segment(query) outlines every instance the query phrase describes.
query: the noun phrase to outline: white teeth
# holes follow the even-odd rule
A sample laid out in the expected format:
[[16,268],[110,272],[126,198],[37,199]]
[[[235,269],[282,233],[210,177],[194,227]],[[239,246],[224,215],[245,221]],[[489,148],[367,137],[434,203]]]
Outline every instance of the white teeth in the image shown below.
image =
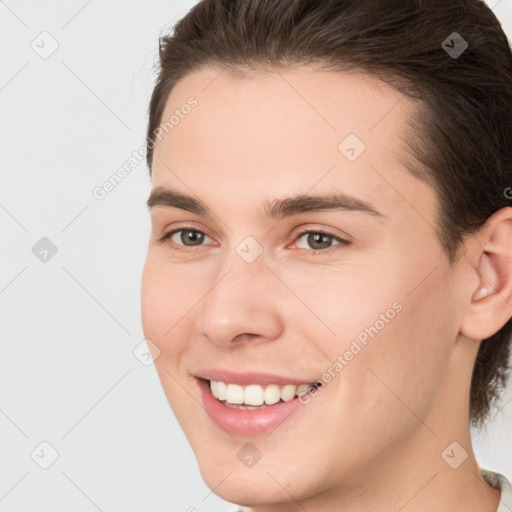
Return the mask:
[[229,404],[243,404],[251,406],[273,405],[281,400],[286,402],[309,391],[314,386],[311,384],[303,384],[299,385],[289,384],[282,386],[276,384],[272,384],[264,386],[254,384],[243,387],[240,385],[211,380],[210,383],[210,388],[213,396],[221,401],[225,401]]
[[264,404],[264,391],[262,387],[258,385],[250,385],[244,388],[244,399],[244,404],[256,406]]
[[267,386],[266,385],[264,397],[265,395],[265,402],[267,405],[271,405],[276,403],[280,401],[280,389],[278,385],[272,384]]
[[292,384],[282,386],[280,395],[282,400],[284,401],[288,401],[292,400],[295,396],[297,386]]
[[227,387],[226,383],[219,381],[215,384],[217,384],[216,389],[216,395],[213,396],[215,396],[220,400],[226,400]]
[[233,384],[228,384],[227,387],[226,396],[225,400],[230,403],[235,404],[240,404],[244,403],[244,390],[241,385]]

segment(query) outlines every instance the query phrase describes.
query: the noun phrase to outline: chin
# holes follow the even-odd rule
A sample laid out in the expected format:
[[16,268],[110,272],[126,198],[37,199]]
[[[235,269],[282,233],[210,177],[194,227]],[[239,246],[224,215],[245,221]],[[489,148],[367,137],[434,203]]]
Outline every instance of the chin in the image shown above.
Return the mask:
[[[202,479],[214,494],[227,501],[238,505],[250,507],[289,503],[292,495],[296,500],[304,499],[307,471],[300,475],[295,468],[286,461],[282,466],[281,457],[277,456],[274,461],[271,456],[264,460],[265,456],[252,467],[247,467],[239,461],[236,455],[239,448],[222,450],[217,444],[215,454],[206,446],[202,447],[204,450],[200,456],[195,451]],[[247,441],[240,441],[240,446],[244,445]],[[296,481],[301,485],[293,485]],[[259,443],[256,439],[253,443]]]
[[[283,490],[272,478],[270,475],[263,470],[253,473],[256,468],[232,468],[222,475],[217,471],[215,463],[206,467],[200,466],[200,473],[205,483],[212,491],[215,494],[226,501],[239,505],[251,507],[283,503],[290,499],[290,495]],[[293,489],[288,492],[295,496]]]

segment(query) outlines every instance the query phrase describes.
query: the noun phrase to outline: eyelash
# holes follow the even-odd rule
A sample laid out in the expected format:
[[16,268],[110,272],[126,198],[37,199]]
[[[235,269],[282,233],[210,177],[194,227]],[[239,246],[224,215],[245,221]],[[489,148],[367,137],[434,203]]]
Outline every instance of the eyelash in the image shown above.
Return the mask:
[[[295,235],[293,241],[296,241],[306,234],[320,234],[331,238],[340,243],[324,249],[298,249],[304,251],[305,251],[313,255],[324,254],[322,255],[329,254],[339,246],[347,246],[352,243],[326,231],[320,230],[304,229]],[[197,252],[197,250],[193,248],[184,248],[187,246],[179,245],[169,241],[173,235],[182,231],[190,231],[202,234],[208,237],[208,235],[192,226],[183,226],[178,229],[176,229],[164,234],[159,238],[158,242],[164,244],[170,242],[172,248],[177,251],[186,253]]]

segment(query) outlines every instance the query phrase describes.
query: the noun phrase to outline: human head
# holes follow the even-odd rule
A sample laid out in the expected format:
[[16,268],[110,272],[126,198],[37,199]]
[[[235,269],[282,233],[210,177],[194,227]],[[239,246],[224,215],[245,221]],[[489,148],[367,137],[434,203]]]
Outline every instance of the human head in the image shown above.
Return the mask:
[[[404,105],[409,107],[408,116],[396,116],[408,130],[401,134],[411,153],[400,152],[399,159],[415,178],[432,189],[438,203],[434,223],[436,237],[450,265],[456,265],[465,255],[465,244],[475,242],[474,236],[495,212],[510,205],[510,197],[505,192],[512,182],[512,116],[512,58],[508,42],[492,12],[480,1],[431,2],[409,1],[334,1],[328,2],[252,0],[246,1],[201,1],[176,25],[173,35],[162,38],[160,49],[160,73],[151,99],[148,132],[148,166],[153,166],[153,148],[161,142],[154,135],[166,118],[164,114],[171,93],[194,74],[216,69],[232,77],[251,78],[264,71],[289,70],[313,64],[319,70],[339,72],[341,77],[359,73],[380,80],[406,99],[390,106],[390,117]],[[505,383],[512,325],[510,319],[481,343],[472,374],[468,416],[475,425],[482,424],[489,414],[491,404]],[[468,48],[456,57],[448,51],[453,44],[453,31],[468,41]],[[193,121],[191,117],[169,132],[168,140]],[[175,275],[186,282],[183,274],[174,266]]]
[[[289,1],[278,8],[275,0],[252,0],[250,10],[246,1],[201,1],[175,26],[173,35],[163,36],[160,43],[160,71],[151,99],[147,137],[147,162],[151,173],[153,149],[167,99],[175,84],[189,73],[209,64],[218,64],[236,71],[260,64],[319,61],[340,69],[360,68],[385,79],[403,93],[419,99],[421,106],[411,127],[411,144],[414,148],[415,161],[410,163],[410,171],[433,186],[440,199],[438,235],[451,261],[455,258],[464,236],[473,234],[496,211],[511,204],[512,194],[507,192],[512,182],[512,58],[508,42],[494,14],[483,1],[469,0],[421,2],[417,1],[335,1],[327,2]],[[481,344],[471,384],[471,420],[475,425],[482,426],[506,381],[512,331],[512,321],[508,321],[504,327]],[[472,44],[458,59],[449,58],[440,45],[454,26]]]

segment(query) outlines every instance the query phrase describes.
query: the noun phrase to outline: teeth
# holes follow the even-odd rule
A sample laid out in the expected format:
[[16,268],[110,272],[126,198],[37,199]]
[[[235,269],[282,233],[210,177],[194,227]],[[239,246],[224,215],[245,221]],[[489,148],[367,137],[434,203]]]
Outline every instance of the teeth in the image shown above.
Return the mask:
[[215,396],[220,400],[226,400],[227,388],[227,387],[226,383],[218,381],[216,384],[217,384],[216,390],[216,394]]
[[235,404],[244,404],[244,390],[242,386],[235,384],[228,384],[227,387],[226,396],[225,400],[230,403]]
[[297,387],[298,386],[294,385],[289,384],[291,385],[286,385],[282,387],[281,392],[281,399],[284,401],[288,401],[292,400],[295,396],[296,391]]
[[299,385],[289,384],[282,386],[276,384],[272,384],[264,386],[254,384],[243,387],[240,385],[211,380],[210,383],[210,389],[214,397],[221,401],[225,401],[229,404],[235,404],[252,406],[273,405],[281,400],[286,402],[307,392],[314,387],[314,384],[303,384]]
[[272,385],[267,385],[265,389],[265,402],[267,405],[271,405],[276,403],[280,401],[281,395],[281,391],[279,386],[274,384],[270,384]]
[[258,385],[250,385],[244,388],[243,395],[243,401],[245,404],[255,406],[264,404],[264,391],[262,387]]
[[216,397],[219,395],[218,390],[218,386],[219,382],[217,381],[210,381],[210,387],[212,394]]
[[298,386],[297,387],[297,396],[300,396],[308,392],[311,387],[310,385],[306,384],[302,384]]

